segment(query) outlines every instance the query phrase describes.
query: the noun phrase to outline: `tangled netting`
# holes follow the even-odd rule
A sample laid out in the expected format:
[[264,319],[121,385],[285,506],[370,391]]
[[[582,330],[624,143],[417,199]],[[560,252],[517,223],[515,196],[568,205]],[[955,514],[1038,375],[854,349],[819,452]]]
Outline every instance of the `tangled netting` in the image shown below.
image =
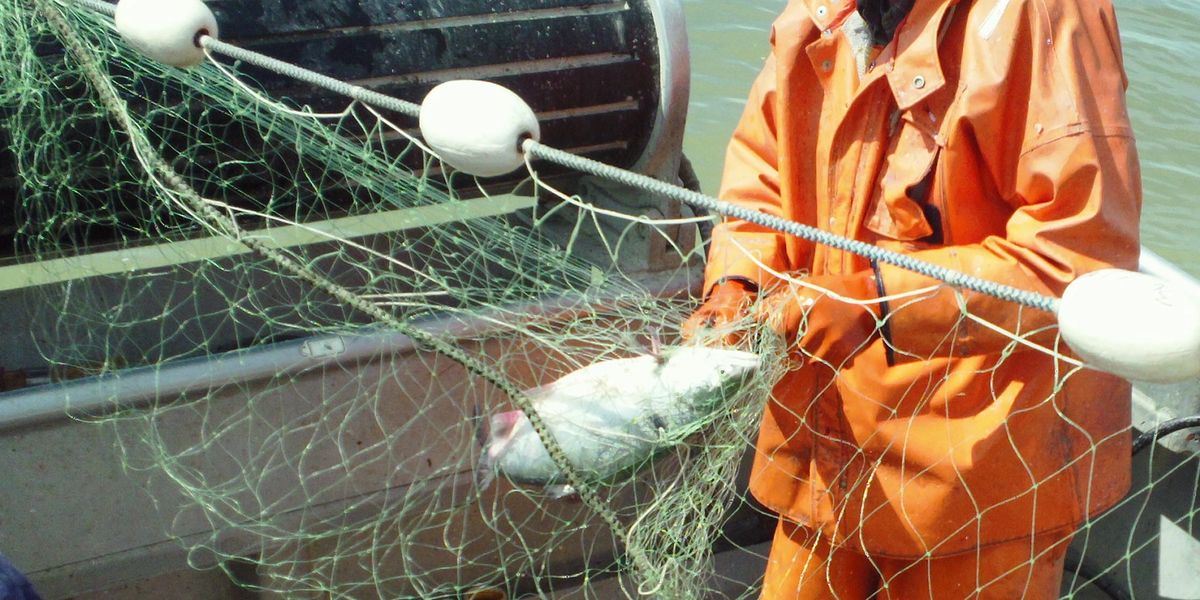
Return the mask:
[[[504,390],[536,387],[594,362],[644,354],[669,341],[692,305],[685,292],[694,286],[700,246],[680,247],[656,226],[624,221],[614,233],[580,208],[559,245],[547,238],[542,224],[563,219],[528,199],[500,197],[469,201],[453,198],[427,155],[418,174],[384,148],[383,141],[407,133],[368,107],[355,105],[332,117],[287,109],[213,67],[185,71],[159,66],[124,47],[104,15],[68,8],[71,33],[99,59],[91,65],[72,53],[42,60],[48,41],[64,36],[26,2],[4,3],[4,104],[23,191],[18,252],[43,260],[36,274],[52,317],[37,337],[55,372],[79,375],[142,367],[155,369],[223,355],[219,369],[237,369],[298,338],[291,356],[312,359],[306,366],[228,380],[168,396],[159,391],[147,406],[73,416],[113,422],[131,469],[171,480],[182,493],[178,534],[212,531],[187,540],[198,563],[246,558],[262,566],[264,588],[345,596],[372,589],[384,596],[440,597],[507,584],[544,592],[630,567],[643,589],[672,596],[714,584],[698,579],[738,490],[733,479],[771,374],[765,373],[690,429],[695,439],[632,476],[577,493],[597,495],[605,510],[575,501],[550,501],[542,490],[499,483],[489,490],[476,490],[481,424],[515,400]],[[609,258],[627,253],[625,239],[663,239],[673,256],[654,259],[667,267],[639,273],[575,257],[574,245],[600,237]],[[128,110],[115,118],[86,72],[98,69]]]
[[[769,394],[788,362],[772,335],[739,335],[737,344],[762,356],[763,367],[746,386],[658,445],[651,462],[602,482],[568,477],[576,494],[556,499],[540,488],[499,479],[487,487],[477,471],[489,417],[529,403],[523,392],[600,361],[655,353],[678,340],[679,325],[692,311],[704,245],[695,240],[696,220],[633,216],[534,184],[532,196],[458,197],[437,161],[416,140],[395,151],[413,124],[350,100],[342,113],[319,114],[264,96],[230,64],[182,70],[163,67],[130,50],[113,33],[110,18],[78,7],[0,0],[0,106],[19,188],[14,254],[27,264],[24,286],[37,291],[30,320],[52,379],[119,374],[154,382],[146,395],[72,409],[72,416],[112,427],[130,471],[144,476],[197,565],[254,565],[255,577],[237,576],[244,585],[296,597],[490,597],[487,592],[605,598],[616,592],[600,583],[615,580],[625,594],[665,598],[754,597],[758,573],[735,585],[715,574],[713,549],[736,542],[739,523],[772,518],[748,501],[740,472]],[[1063,383],[1079,369],[1061,356]],[[1083,588],[1092,577],[1084,573],[1070,583]]]

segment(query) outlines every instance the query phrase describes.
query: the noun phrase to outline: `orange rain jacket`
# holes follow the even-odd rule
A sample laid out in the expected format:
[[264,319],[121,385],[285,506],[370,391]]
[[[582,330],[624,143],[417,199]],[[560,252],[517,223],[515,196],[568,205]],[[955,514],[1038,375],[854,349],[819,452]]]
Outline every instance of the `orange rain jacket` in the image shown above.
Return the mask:
[[[1126,86],[1116,20],[1109,0],[919,0],[892,42],[861,77],[846,36],[833,20],[845,11],[845,0],[793,0],[773,26],[771,53],[728,150],[723,199],[865,241],[1000,283],[1056,296],[1081,273],[1111,266],[1135,268],[1139,250],[1140,174],[1124,96]],[[892,302],[881,334],[837,372],[809,361],[779,384],[762,423],[751,487],[757,499],[783,516],[876,555],[902,557],[953,553],[1038,532],[1068,529],[1119,500],[1130,486],[1130,386],[1120,379],[1071,366],[1018,345],[963,317],[960,302],[973,314],[1022,335],[1046,328],[1034,341],[1056,344],[1053,316],[982,295],[943,288],[929,299]],[[729,277],[750,279],[767,291],[775,280],[759,263],[780,272],[859,276],[873,268],[865,259],[728,219],[715,231],[705,289]],[[882,295],[923,289],[938,282],[886,265],[876,265]]]

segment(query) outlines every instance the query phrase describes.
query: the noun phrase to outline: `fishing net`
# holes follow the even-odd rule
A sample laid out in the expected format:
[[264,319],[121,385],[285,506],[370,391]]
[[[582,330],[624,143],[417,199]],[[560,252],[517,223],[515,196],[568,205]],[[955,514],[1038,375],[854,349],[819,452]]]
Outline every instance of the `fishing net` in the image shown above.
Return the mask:
[[[28,317],[53,379],[120,372],[156,377],[153,393],[125,409],[73,407],[72,416],[112,426],[130,471],[143,474],[169,510],[178,510],[175,531],[198,566],[250,560],[261,568],[260,586],[293,595],[451,597],[490,587],[545,593],[615,573],[637,552],[652,554],[635,586],[702,589],[715,583],[697,579],[740,491],[733,480],[769,373],[681,434],[695,443],[674,446],[651,467],[594,490],[625,530],[619,546],[605,521],[583,502],[550,500],[540,489],[497,483],[487,490],[476,489],[480,428],[489,416],[513,405],[499,385],[532,389],[594,362],[649,353],[657,341],[670,342],[690,308],[702,246],[680,247],[670,230],[695,223],[606,218],[561,198],[494,196],[465,201],[450,194],[449,178],[415,142],[396,155],[383,142],[408,133],[385,116],[350,100],[344,113],[319,115],[260,96],[246,83],[214,67],[178,71],[143,58],[114,36],[110,19],[87,10],[68,10],[73,34],[100,59],[91,65],[50,51],[57,32],[25,2],[5,2],[3,48],[5,126],[21,185],[15,249],[31,266],[16,285],[40,285]],[[94,67],[128,105],[127,132],[86,79]],[[669,248],[654,274],[624,271],[619,256],[652,246]],[[198,209],[170,180],[171,169],[233,228]],[[458,352],[450,356],[412,338],[421,331]],[[191,381],[168,393],[171,366],[181,366]],[[240,237],[259,239],[270,252],[250,251]],[[293,366],[283,367],[271,353],[284,352]],[[404,163],[419,154],[419,172]]]
[[[480,482],[481,436],[492,415],[522,407],[512,391],[536,388],[599,361],[651,354],[679,339],[679,325],[692,311],[706,246],[692,235],[704,221],[594,204],[535,181],[514,196],[465,185],[414,139],[399,150],[393,141],[410,137],[411,122],[354,101],[326,114],[263,95],[239,66],[215,61],[189,71],[164,67],[132,51],[114,33],[110,18],[79,7],[52,5],[67,18],[65,34],[24,0],[0,0],[0,135],[10,148],[17,199],[3,285],[30,295],[26,314],[50,381],[98,376],[111,391],[101,403],[73,402],[70,415],[112,430],[128,471],[143,479],[196,567],[223,567],[244,586],[290,597],[489,598],[488,591],[562,597],[755,597],[761,570],[734,582],[717,575],[713,550],[741,543],[740,528],[770,529],[774,517],[747,498],[742,471],[769,394],[789,364],[779,341],[770,335],[736,335],[736,346],[762,355],[764,367],[737,392],[708,407],[704,416],[659,441],[645,465],[606,481],[583,481],[576,497],[554,498],[538,486]],[[1158,533],[1132,538],[1123,558],[1068,580],[1070,589],[1084,589],[1100,573],[1128,564]],[[1140,482],[1133,504],[1166,479],[1198,472],[1185,462]],[[980,367],[981,380],[1028,341],[1024,331],[995,363]],[[1041,351],[1062,360],[1056,379],[1062,387],[1079,369],[1050,348]],[[936,289],[891,301],[903,311]],[[1029,472],[1028,491],[1057,475]],[[1043,558],[1045,547],[1029,547],[1028,565]],[[1028,408],[1055,406],[1053,395]],[[914,403],[937,402],[916,392]]]

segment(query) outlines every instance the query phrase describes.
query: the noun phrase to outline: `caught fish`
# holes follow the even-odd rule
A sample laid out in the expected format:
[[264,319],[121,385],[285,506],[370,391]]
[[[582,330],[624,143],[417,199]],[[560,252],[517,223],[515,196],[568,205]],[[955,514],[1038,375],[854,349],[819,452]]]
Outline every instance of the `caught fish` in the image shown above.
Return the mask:
[[[663,349],[658,355],[606,361],[575,371],[549,384],[526,393],[574,468],[588,481],[604,482],[639,468],[662,451],[678,444],[704,424],[706,417],[749,382],[761,364],[758,355],[739,351],[699,347],[678,347]],[[527,416],[520,410],[493,415],[488,432],[480,431],[484,449],[477,474],[481,487],[486,487],[498,473],[517,484],[543,486],[552,496],[561,497],[574,493],[540,441]]]

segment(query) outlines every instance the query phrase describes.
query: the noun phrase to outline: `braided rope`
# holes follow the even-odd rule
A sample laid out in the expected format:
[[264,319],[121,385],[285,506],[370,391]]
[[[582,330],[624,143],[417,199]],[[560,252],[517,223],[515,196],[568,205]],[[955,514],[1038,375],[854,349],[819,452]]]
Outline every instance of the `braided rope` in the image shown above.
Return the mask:
[[810,226],[752,210],[642,175],[621,169],[544,145],[534,140],[524,140],[522,149],[534,157],[679,201],[700,209],[756,224],[777,231],[862,256],[870,260],[889,264],[942,281],[947,284],[1052,313],[1057,311],[1058,299],[979,278],[893,251],[841,236]]
[[111,116],[128,136],[147,170],[162,177],[173,191],[181,197],[189,209],[218,231],[288,272],[409,337],[420,347],[441,355],[461,365],[470,372],[490,382],[508,396],[528,417],[534,431],[568,483],[575,489],[581,500],[605,522],[620,545],[626,549],[644,580],[653,581],[654,568],[641,549],[629,544],[629,533],[614,511],[576,470],[529,398],[501,373],[468,354],[460,348],[400,320],[383,309],[242,231],[236,223],[209,205],[156,151],[133,122],[126,105],[98,65],[98,59],[83,43],[62,14],[48,4],[53,0],[34,0],[38,9],[55,28],[65,47],[79,62],[92,87]]
[[[162,174],[173,190],[187,202],[193,211],[232,238],[281,267],[357,309],[411,337],[416,343],[459,363],[472,372],[498,386],[529,418],[534,430],[568,483],[577,490],[583,503],[603,519],[620,545],[624,547],[645,581],[653,581],[654,566],[640,549],[630,544],[628,532],[615,513],[579,475],[528,398],[503,376],[454,346],[403,323],[389,313],[273,249],[241,234],[236,225],[209,206],[137,135],[121,101],[95,65],[95,58],[83,48],[62,16],[46,6],[50,0],[34,0],[55,26],[82,63],[102,100],[145,155],[155,157],[147,167]],[[525,140],[520,147],[530,156],[686,203],[702,210],[740,220],[911,271],[957,287],[1056,314],[1059,299],[994,282],[810,226],[751,210],[719,199],[546,146],[534,140]],[[198,41],[203,48],[371,105],[418,118],[421,106],[370,90],[203,35]],[[115,5],[99,0],[73,0],[79,4],[110,15],[115,13]]]
[[210,36],[200,36],[199,43],[203,48],[277,73],[377,107],[398,112],[416,119],[420,113],[420,105],[405,101],[358,86],[273,58],[220,41]]
[[[1007,301],[1057,314],[1059,299],[994,282],[813,227],[755,211],[690,190],[550,147],[533,140],[525,140],[521,148],[533,157],[670,198],[710,212],[756,224],[767,228],[861,256],[870,260],[893,265],[943,282],[951,286],[973,291]],[[301,67],[223,42],[209,36],[202,36],[199,41],[204,48],[374,106],[399,112],[415,118],[419,116],[420,106],[332,78]],[[115,6],[102,0],[73,0],[81,4],[110,15],[115,13]]]

